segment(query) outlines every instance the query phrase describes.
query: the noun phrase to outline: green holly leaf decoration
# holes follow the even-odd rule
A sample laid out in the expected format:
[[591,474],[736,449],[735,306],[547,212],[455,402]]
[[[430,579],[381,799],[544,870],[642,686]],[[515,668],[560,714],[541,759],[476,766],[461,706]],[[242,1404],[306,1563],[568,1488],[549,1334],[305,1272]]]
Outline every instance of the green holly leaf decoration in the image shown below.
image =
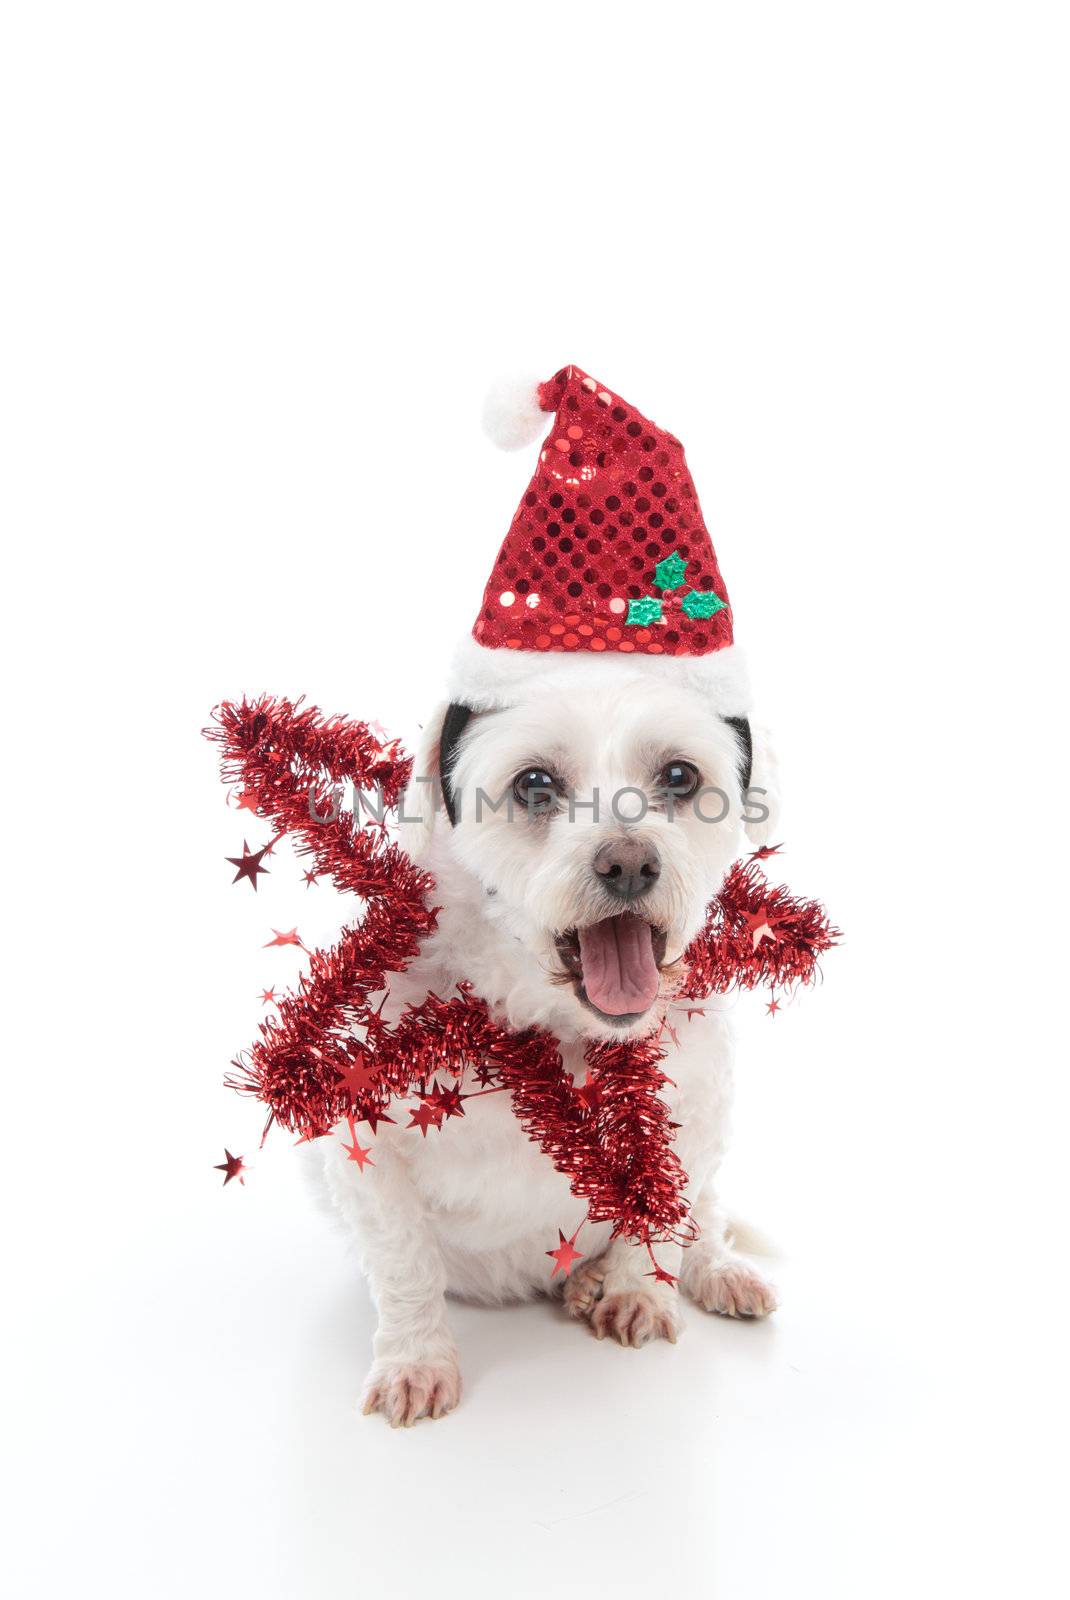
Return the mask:
[[658,563],[655,568],[655,585],[667,592],[675,590],[682,585],[687,563],[678,552],[673,552]]
[[726,607],[726,602],[713,593],[691,590],[681,603],[683,612],[693,620],[707,619]]
[[633,625],[646,626],[661,619],[662,613],[662,601],[651,597],[645,597],[638,599],[633,599],[629,601],[626,623]]

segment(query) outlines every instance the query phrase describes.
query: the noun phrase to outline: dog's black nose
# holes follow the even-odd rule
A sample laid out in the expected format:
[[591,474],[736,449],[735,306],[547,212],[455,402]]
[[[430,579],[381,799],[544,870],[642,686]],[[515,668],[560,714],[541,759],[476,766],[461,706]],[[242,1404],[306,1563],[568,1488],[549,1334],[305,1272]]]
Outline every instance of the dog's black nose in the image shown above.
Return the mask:
[[659,853],[653,844],[633,838],[624,837],[602,844],[593,859],[593,869],[607,890],[624,900],[635,899],[647,893],[655,884],[660,874],[661,866]]

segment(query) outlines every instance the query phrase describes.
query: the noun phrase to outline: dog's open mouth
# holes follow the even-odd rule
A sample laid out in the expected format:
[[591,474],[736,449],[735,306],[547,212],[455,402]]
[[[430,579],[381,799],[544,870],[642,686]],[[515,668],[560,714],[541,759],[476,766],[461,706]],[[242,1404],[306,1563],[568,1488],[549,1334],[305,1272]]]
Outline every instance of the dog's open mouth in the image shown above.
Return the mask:
[[580,929],[573,929],[556,941],[557,951],[581,1001],[604,1018],[622,1025],[635,1020],[652,1006],[659,990],[659,968],[666,952],[666,933],[631,913],[620,913]]

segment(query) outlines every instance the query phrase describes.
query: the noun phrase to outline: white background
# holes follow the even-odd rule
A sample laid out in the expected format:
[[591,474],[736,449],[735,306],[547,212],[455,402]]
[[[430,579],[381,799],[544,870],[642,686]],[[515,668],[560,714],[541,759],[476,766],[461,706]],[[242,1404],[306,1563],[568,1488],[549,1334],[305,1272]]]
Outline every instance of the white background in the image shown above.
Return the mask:
[[[749,1597],[1058,1593],[1065,1392],[1065,879],[1068,38],[1063,8],[1042,4],[422,6],[186,4],[11,5],[0,42],[5,728],[5,1235],[9,1594],[189,1597],[663,1592]],[[323,943],[348,911],[326,886],[307,891],[284,849],[254,898],[222,861],[265,829],[228,808],[202,728],[214,703],[244,690],[299,694],[411,737],[437,695],[448,648],[471,625],[487,571],[535,459],[496,455],[477,428],[481,394],[494,372],[577,362],[684,439],[787,780],[785,877],[824,899],[849,936],[819,988],[770,1020],[757,996],[741,1002],[740,1106],[728,1197],[780,1244],[783,1308],[768,1326],[727,1325],[692,1312],[678,1348],[607,1349],[546,1306],[456,1313],[468,1391],[456,1416],[403,1433],[354,1413],[373,1317],[355,1262],[307,1201],[285,1136],[257,1155],[258,1110],[221,1087],[229,1056],[254,1036],[263,986],[295,979],[298,954],[261,948],[273,925]],[[223,1142],[254,1162],[247,1187],[218,1188]]]

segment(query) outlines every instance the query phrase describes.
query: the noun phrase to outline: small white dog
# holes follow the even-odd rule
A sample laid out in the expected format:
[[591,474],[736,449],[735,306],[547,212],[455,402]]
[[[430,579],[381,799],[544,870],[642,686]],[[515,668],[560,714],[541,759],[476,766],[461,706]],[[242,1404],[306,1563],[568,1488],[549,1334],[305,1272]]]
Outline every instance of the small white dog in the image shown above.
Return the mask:
[[[680,1045],[670,1044],[666,1070],[674,1086],[666,1092],[700,1238],[688,1249],[659,1246],[659,1261],[703,1309],[729,1315],[763,1316],[775,1307],[772,1290],[730,1247],[714,1180],[728,1134],[732,1054],[730,1022],[715,1000],[703,1002],[703,1015],[672,999],[679,958],[704,921],[706,908],[744,844],[738,734],[698,694],[623,671],[619,682],[596,697],[563,701],[555,690],[534,691],[513,708],[474,716],[459,739],[450,786],[459,817],[452,829],[440,811],[427,854],[443,911],[418,960],[391,988],[387,1016],[430,991],[447,996],[464,979],[516,1030],[537,1025],[559,1038],[564,1062],[583,1082],[586,1041],[641,1035],[668,1015]],[[339,1133],[328,1146],[327,1177],[334,1200],[357,1235],[380,1318],[364,1404],[398,1425],[451,1410],[461,1394],[460,1368],[447,1313],[446,1294],[495,1303],[555,1292],[546,1252],[561,1227],[568,1236],[584,1218],[585,1206],[521,1128],[506,1095],[468,1099],[463,1122],[450,1119],[429,1139],[384,1123],[376,1133],[374,1170],[361,1174],[342,1152]],[[562,1285],[567,1309],[602,1335],[636,1347],[658,1336],[674,1341],[679,1326],[678,1291],[652,1280],[646,1251],[610,1237],[609,1223],[584,1227],[584,1258]],[[419,800],[425,819],[415,829],[424,847],[433,821],[432,792],[425,785]],[[440,716],[419,765],[426,774],[436,772]],[[475,806],[476,794],[513,797],[512,814]],[[692,796],[717,789],[731,798],[728,818],[715,822],[721,803]],[[643,821],[619,820],[615,812],[637,811],[646,799]]]
[[[434,871],[440,922],[414,964],[390,986],[385,1015],[464,982],[510,1027],[544,1029],[558,1038],[565,1068],[582,1081],[589,1041],[643,1036],[667,1022],[666,1094],[699,1238],[687,1250],[659,1245],[659,1262],[706,1311],[760,1317],[775,1308],[771,1288],[731,1250],[715,1180],[728,1133],[733,1048],[728,1018],[716,1001],[676,1005],[683,955],[744,841],[745,818],[759,843],[772,825],[772,776],[763,740],[752,737],[745,669],[733,641],[731,611],[680,443],[580,370],[569,366],[543,385],[505,392],[490,418],[500,442],[520,446],[554,415],[536,470],[493,568],[472,638],[464,642],[449,680],[450,702],[428,727],[403,815],[420,819],[400,829],[400,842]],[[391,1124],[380,1125],[369,1172],[346,1159],[339,1132],[327,1142],[326,1176],[333,1199],[357,1235],[379,1316],[364,1407],[402,1425],[455,1407],[462,1386],[446,1296],[496,1303],[562,1291],[569,1313],[628,1346],[677,1335],[678,1291],[652,1277],[646,1251],[611,1236],[611,1224],[585,1224],[580,1263],[565,1280],[549,1278],[548,1247],[580,1226],[587,1208],[523,1130],[505,1094],[467,1098],[464,1115],[425,1139]]]

